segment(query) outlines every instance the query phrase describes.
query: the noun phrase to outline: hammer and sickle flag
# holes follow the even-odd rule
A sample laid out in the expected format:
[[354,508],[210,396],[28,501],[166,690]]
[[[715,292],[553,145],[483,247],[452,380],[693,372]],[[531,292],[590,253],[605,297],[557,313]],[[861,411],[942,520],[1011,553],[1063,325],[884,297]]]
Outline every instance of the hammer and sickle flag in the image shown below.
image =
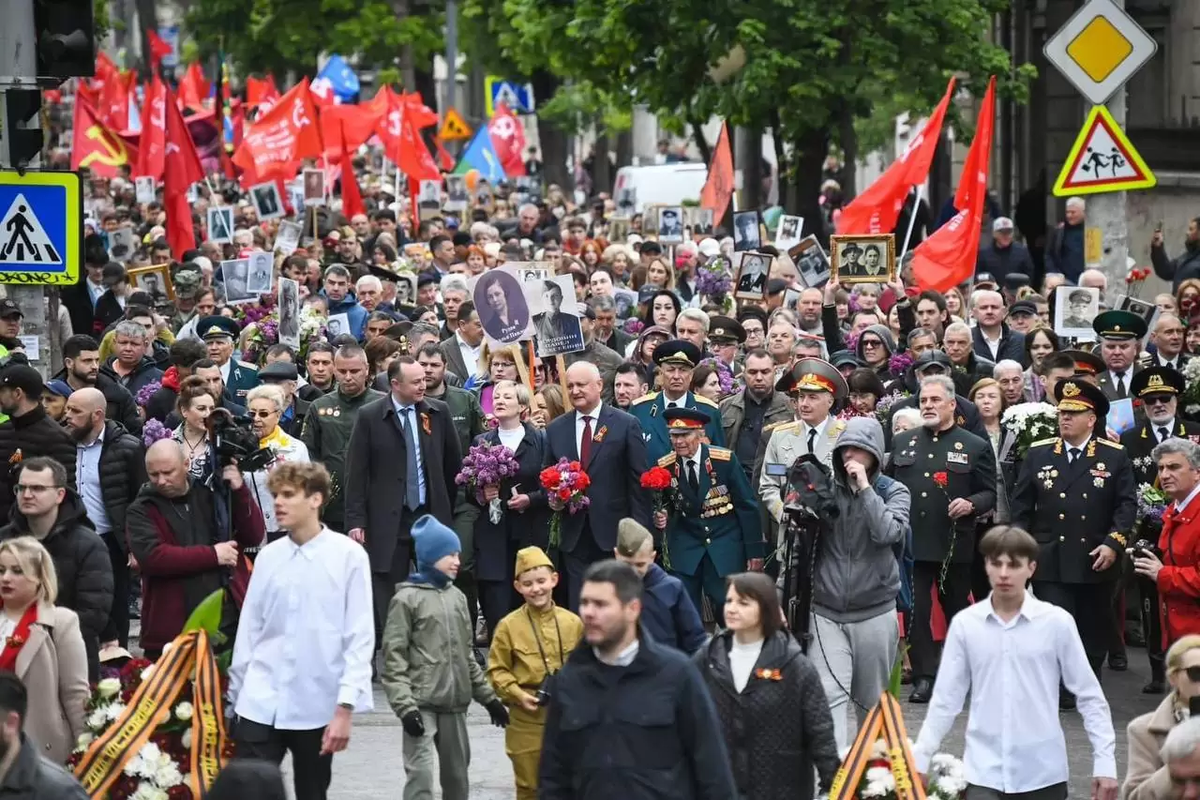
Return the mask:
[[133,166],[137,159],[136,151],[120,136],[102,123],[95,110],[85,102],[75,102],[71,164],[72,171],[87,168],[95,176],[110,178],[117,177],[119,167],[127,164]]

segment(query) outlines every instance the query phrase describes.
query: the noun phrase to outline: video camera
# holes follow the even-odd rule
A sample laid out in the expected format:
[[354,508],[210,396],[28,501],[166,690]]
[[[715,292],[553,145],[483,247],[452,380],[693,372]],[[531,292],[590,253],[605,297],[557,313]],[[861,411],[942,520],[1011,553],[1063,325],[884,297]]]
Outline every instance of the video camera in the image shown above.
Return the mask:
[[783,494],[785,529],[783,533],[784,550],[781,571],[783,599],[788,626],[806,654],[812,638],[809,621],[813,594],[813,580],[819,551],[819,537],[839,515],[830,470],[811,453],[797,459],[788,470],[787,481]]
[[795,460],[788,473],[788,478],[783,497],[785,513],[797,522],[829,520],[837,519],[839,512],[834,496],[832,476],[829,469],[812,454],[806,454]]
[[260,447],[259,438],[253,430],[251,421],[245,417],[236,417],[225,408],[215,408],[209,418],[208,423],[211,439],[218,463],[222,469],[236,461],[239,469],[244,472],[255,472],[264,469],[276,460],[271,448]]

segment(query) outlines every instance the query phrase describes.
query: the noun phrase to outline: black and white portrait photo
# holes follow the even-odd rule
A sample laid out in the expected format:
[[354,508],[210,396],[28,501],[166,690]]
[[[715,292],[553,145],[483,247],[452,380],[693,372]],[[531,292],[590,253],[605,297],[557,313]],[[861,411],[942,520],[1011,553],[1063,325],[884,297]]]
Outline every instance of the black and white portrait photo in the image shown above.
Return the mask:
[[419,185],[418,200],[418,205],[422,208],[441,208],[441,181],[425,179],[420,181]]
[[123,263],[128,262],[133,256],[136,251],[136,235],[133,229],[129,227],[120,227],[108,233],[108,253],[111,260]]
[[300,346],[300,335],[299,316],[300,312],[299,291],[299,285],[297,281],[281,277],[279,280],[277,300],[279,315],[278,336],[280,343],[288,345],[298,350]]
[[637,199],[636,186],[622,186],[616,190],[616,195],[615,200],[617,213],[627,217],[631,217],[636,213]]
[[249,302],[258,298],[248,290],[249,259],[236,259],[221,262],[214,276],[214,287],[218,296],[218,302],[233,304]]
[[460,175],[447,175],[445,179],[446,191],[446,200],[444,204],[445,209],[449,211],[465,211],[469,206],[469,194],[466,181],[466,176]]
[[788,255],[792,260],[800,276],[801,280],[806,287],[817,288],[823,287],[830,277],[830,263],[828,257],[815,236],[808,236],[788,250]]
[[272,253],[257,251],[250,254],[248,259],[249,263],[247,290],[250,294],[257,295],[269,294],[271,290],[273,267]]
[[352,332],[349,320],[348,313],[330,314],[327,320],[326,325],[327,338],[330,342],[342,334]]
[[320,206],[325,204],[325,174],[323,170],[317,169],[304,169],[303,174],[304,206]]
[[1094,339],[1093,320],[1099,312],[1100,289],[1092,287],[1059,286],[1055,292],[1055,300],[1054,331],[1061,336],[1090,341]]
[[684,224],[683,211],[682,207],[668,206],[660,210],[658,222],[658,239],[660,243],[679,243],[683,241]]
[[546,357],[581,351],[584,347],[580,316],[565,309],[568,303],[572,310],[576,307],[573,280],[569,274],[543,280],[525,288],[529,293],[538,292],[533,304],[537,311],[532,319],[537,343],[536,351],[539,356]]
[[153,176],[143,176],[135,178],[135,186],[136,202],[140,204],[146,204],[155,202],[156,196],[155,180]]
[[285,220],[279,224],[274,245],[274,250],[286,256],[290,255],[298,248],[302,232],[301,223]]
[[285,213],[277,184],[273,182],[266,182],[251,187],[251,197],[257,216],[261,220],[266,220],[283,217]]
[[631,225],[629,217],[621,216],[613,216],[608,219],[608,241],[614,244],[624,244],[628,239]]
[[734,234],[734,251],[745,251],[756,250],[761,247],[760,216],[757,210],[749,211],[735,212],[733,216]]
[[1153,331],[1157,323],[1157,319],[1161,311],[1155,303],[1139,298],[1123,295],[1119,295],[1113,307],[1117,310],[1129,311],[1143,318],[1146,322],[1148,330]]
[[803,218],[798,216],[782,215],[779,221],[773,246],[782,251],[787,250],[799,243],[803,226]]
[[415,305],[415,301],[417,288],[417,277],[414,273],[408,272],[402,272],[396,274],[394,282],[396,289],[396,294],[395,305],[398,307],[411,307]]
[[761,300],[766,297],[766,287],[771,261],[770,255],[754,252],[743,252],[741,255],[739,269],[734,282],[734,295],[735,299]]
[[234,228],[233,217],[233,207],[229,206],[210,207],[207,212],[208,240],[215,243],[231,243]]
[[890,234],[877,234],[875,235],[836,235],[831,237],[832,267],[836,272],[839,282],[848,283],[890,283],[894,278],[894,236]]
[[490,341],[496,344],[511,344],[529,338],[530,311],[517,275],[503,268],[487,271],[473,280],[472,296],[484,331]]
[[712,208],[693,207],[691,210],[691,221],[692,235],[705,237],[713,235],[714,222],[714,212]]

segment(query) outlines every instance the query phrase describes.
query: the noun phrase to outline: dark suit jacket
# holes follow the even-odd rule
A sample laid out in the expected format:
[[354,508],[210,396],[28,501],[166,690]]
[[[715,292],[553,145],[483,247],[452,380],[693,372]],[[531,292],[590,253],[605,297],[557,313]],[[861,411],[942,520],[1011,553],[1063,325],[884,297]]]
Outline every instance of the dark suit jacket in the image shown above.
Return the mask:
[[456,337],[452,336],[439,344],[439,348],[443,354],[446,364],[446,370],[460,378],[464,384],[476,371],[477,365],[467,365],[464,360]]
[[1024,350],[1024,334],[1010,329],[1007,324],[1002,324],[1002,333],[998,349],[994,358],[979,327],[973,328],[973,351],[980,358],[988,360],[994,363],[1007,359],[1016,361],[1026,368],[1029,366]]
[[[495,525],[490,521],[486,503],[475,522],[474,538],[475,550],[475,578],[481,580],[509,582],[514,578],[515,554],[518,549],[533,545],[547,549],[549,514],[546,492],[540,485],[539,476],[545,457],[545,433],[525,422],[525,437],[518,446],[515,455],[518,465],[518,474],[501,482],[499,487],[502,506],[511,496],[514,485],[518,494],[528,494],[531,505],[523,512],[515,512],[505,508],[501,521]],[[493,429],[476,437],[474,443],[500,444],[499,432]],[[474,492],[468,492],[468,501],[475,503]]]
[[[346,529],[363,528],[372,571],[389,571],[397,542],[411,537],[411,531],[401,527],[406,481],[406,444],[397,421],[392,398],[388,395],[363,407],[352,428],[347,454],[344,492]],[[447,526],[453,525],[453,502],[456,492],[455,477],[461,466],[462,454],[446,403],[430,398],[417,403],[420,464],[425,470],[426,503],[430,513]]]
[[[646,448],[640,425],[632,415],[604,404],[594,425],[589,461],[582,465],[592,481],[588,493],[590,501],[586,517],[597,545],[603,551],[610,552],[616,543],[617,524],[621,518],[631,517],[646,527],[652,528],[648,493],[640,488],[640,478],[647,468]],[[543,465],[548,466],[556,463],[562,458],[577,460],[579,455],[575,432],[576,412],[572,410],[554,420],[546,429],[547,445]],[[573,552],[584,528],[585,514],[569,515],[564,510],[562,520],[562,551]]]
[[[1112,379],[1111,372],[1106,370],[1097,375],[1097,384],[1107,399],[1112,400],[1118,399],[1118,394]],[[1140,372],[1142,368],[1136,361],[1133,365],[1126,370],[1125,383],[1126,391],[1131,386],[1133,376]]]

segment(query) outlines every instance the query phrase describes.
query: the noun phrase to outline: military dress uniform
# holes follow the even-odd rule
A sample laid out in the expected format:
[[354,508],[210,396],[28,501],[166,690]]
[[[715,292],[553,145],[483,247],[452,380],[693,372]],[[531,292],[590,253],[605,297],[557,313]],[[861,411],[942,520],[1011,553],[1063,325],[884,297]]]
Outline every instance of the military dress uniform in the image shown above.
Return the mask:
[[[665,412],[670,408],[679,408],[691,410],[702,410],[708,419],[704,427],[708,443],[721,447],[726,446],[718,405],[712,401],[688,390],[678,401],[668,401],[665,392],[651,392],[632,401],[629,411],[639,422],[647,449],[647,461],[655,461],[672,452],[665,416]],[[654,361],[660,367],[666,364],[675,364],[692,369],[700,362],[701,351],[689,342],[674,340],[659,345],[654,354]]]
[[[1012,524],[1030,532],[1040,545],[1032,589],[1037,597],[1066,609],[1075,618],[1088,659],[1098,676],[1108,646],[1111,627],[1111,601],[1122,558],[1136,516],[1136,488],[1129,456],[1121,445],[1094,435],[1075,449],[1059,436],[1033,443],[1026,454],[1011,501]],[[1061,381],[1055,390],[1060,412],[1093,411],[1101,421],[1107,413],[1108,402],[1099,388],[1078,378]],[[1092,569],[1096,556],[1090,553],[1103,544],[1117,552],[1117,560],[1104,571]]]
[[[247,393],[260,384],[257,369],[254,364],[232,358],[228,364],[228,377],[224,380],[226,390],[231,398],[240,405],[245,406]],[[206,343],[215,339],[227,338],[235,344],[240,333],[238,325],[232,318],[216,315],[202,318],[197,324],[197,329],[201,337]]]
[[[1171,438],[1185,439],[1200,444],[1200,424],[1183,420],[1180,416],[1176,399],[1176,412],[1173,420],[1164,420],[1162,424],[1154,423],[1146,416],[1139,425],[1123,434],[1121,440],[1132,465],[1135,484],[1157,486],[1158,468],[1152,456],[1153,449],[1161,442]],[[1143,690],[1149,693],[1161,693],[1165,687],[1165,659],[1157,582],[1138,576],[1129,582],[1129,590],[1138,611],[1151,670],[1151,683]],[[1131,384],[1130,395],[1148,403],[1156,394],[1175,399],[1184,391],[1185,381],[1180,373],[1168,367],[1152,366],[1137,374]],[[1162,527],[1161,520],[1138,519],[1130,545],[1143,538],[1157,544]]]
[[[990,442],[955,424],[943,432],[922,427],[900,433],[894,438],[889,473],[908,488],[911,495],[910,523],[912,527],[914,608],[909,633],[916,702],[927,702],[939,660],[930,625],[932,609],[931,591],[936,587],[947,622],[969,604],[977,519],[995,508],[997,488],[996,456]],[[957,497],[970,501],[975,512],[952,521],[947,506]]]
[[[691,470],[674,451],[659,459],[658,464],[672,473],[672,490],[677,499],[674,509],[669,507],[662,554],[663,566],[683,583],[697,609],[702,607],[702,595],[708,595],[717,622],[722,625],[726,575],[745,571],[749,560],[763,558],[763,544],[756,500],[739,462],[731,450],[702,443],[697,453],[700,465],[695,468],[695,486],[691,480]],[[673,429],[699,429],[707,424],[707,415],[701,410],[671,409],[667,413]]]
[[[355,398],[347,398],[336,385],[332,391],[311,403],[301,425],[300,438],[307,448],[311,460],[323,462],[331,475],[331,489],[321,518],[332,529],[343,533],[345,519],[344,500],[345,460],[354,421],[364,405],[387,395],[368,388]],[[396,490],[403,492],[402,486]]]

